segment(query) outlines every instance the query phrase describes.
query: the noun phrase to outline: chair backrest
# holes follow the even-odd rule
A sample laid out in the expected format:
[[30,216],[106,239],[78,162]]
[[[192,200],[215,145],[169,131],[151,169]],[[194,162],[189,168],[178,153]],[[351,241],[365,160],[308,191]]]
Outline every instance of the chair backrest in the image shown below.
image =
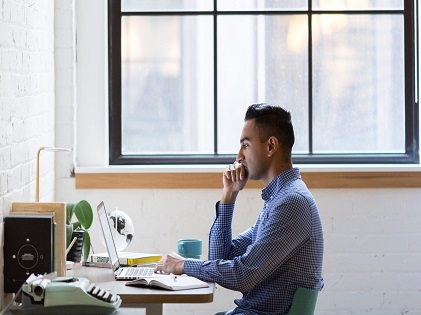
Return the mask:
[[315,308],[318,295],[318,291],[305,288],[298,288],[294,295],[292,304],[290,309],[287,315],[313,315]]

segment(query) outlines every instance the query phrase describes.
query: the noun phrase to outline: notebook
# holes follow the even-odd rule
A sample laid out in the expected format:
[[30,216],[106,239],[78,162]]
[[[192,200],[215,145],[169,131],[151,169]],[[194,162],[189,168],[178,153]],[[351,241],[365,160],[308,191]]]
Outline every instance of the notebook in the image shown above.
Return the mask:
[[120,264],[117,249],[116,249],[111,230],[110,224],[103,200],[97,205],[97,211],[101,227],[103,234],[109,257],[109,261],[113,270],[116,280],[132,280],[136,279],[140,277],[156,277],[161,275],[154,273],[154,268],[150,267],[122,267]]

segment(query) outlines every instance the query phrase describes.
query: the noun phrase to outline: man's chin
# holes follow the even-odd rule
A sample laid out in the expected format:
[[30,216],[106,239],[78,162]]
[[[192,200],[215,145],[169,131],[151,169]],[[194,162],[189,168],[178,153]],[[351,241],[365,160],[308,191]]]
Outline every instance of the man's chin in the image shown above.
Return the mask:
[[252,181],[257,180],[253,174],[249,172],[247,175],[247,179],[250,180],[254,180]]
[[261,177],[260,176],[253,173],[249,171],[247,175],[248,180],[256,181],[260,181],[261,179]]

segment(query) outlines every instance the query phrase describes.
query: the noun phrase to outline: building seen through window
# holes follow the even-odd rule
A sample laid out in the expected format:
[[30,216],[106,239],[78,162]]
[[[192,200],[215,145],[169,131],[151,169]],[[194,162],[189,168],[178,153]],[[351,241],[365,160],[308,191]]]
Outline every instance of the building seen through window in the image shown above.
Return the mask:
[[109,31],[112,44],[109,56],[111,89],[110,106],[110,163],[122,164],[163,163],[218,163],[232,160],[239,147],[239,139],[245,111],[249,104],[265,102],[282,106],[291,111],[296,135],[296,142],[293,152],[295,160],[304,163],[418,163],[418,124],[415,83],[416,47],[413,3],[400,0],[365,1],[312,1],[309,8],[309,1],[241,1],[237,0],[211,1],[135,1],[125,0],[109,6],[112,22]]

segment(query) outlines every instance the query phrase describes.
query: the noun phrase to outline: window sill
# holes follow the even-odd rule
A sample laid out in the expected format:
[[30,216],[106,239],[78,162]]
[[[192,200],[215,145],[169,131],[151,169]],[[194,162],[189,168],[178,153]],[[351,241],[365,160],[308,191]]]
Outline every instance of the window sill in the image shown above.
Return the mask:
[[[219,165],[209,166],[141,166],[77,167],[75,173],[75,183],[76,189],[193,189],[218,189],[222,187],[221,172],[225,166]],[[299,165],[302,177],[310,189],[329,188],[421,188],[421,167],[417,165],[388,166],[358,165],[337,166],[325,165],[315,166]],[[264,185],[259,181],[248,181],[246,188],[262,189]]]

